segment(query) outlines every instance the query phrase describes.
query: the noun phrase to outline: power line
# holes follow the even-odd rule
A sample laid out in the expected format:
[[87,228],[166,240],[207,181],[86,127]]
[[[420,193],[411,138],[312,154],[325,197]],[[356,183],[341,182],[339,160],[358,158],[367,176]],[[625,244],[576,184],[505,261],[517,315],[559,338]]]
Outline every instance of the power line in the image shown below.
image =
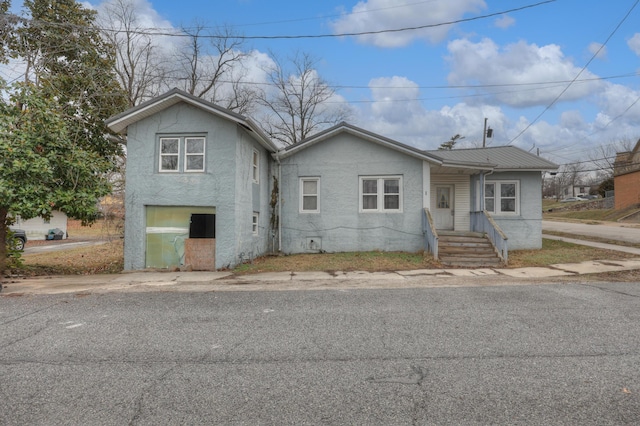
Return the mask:
[[[423,29],[434,28],[485,19],[510,13],[517,12],[555,2],[556,0],[546,0],[537,3],[483,15],[432,24],[392,29],[334,34],[319,34],[311,35],[307,34],[289,35],[256,35],[250,36],[236,35],[231,38],[241,40],[249,40],[308,39],[329,38],[348,37],[412,31]],[[179,37],[191,37],[191,35],[170,29],[150,28],[146,30],[132,30],[128,32],[134,34],[154,36]],[[31,20],[32,23],[63,27],[80,28],[84,28],[84,26],[66,23],[54,23],[46,21]],[[217,39],[230,38],[226,35],[206,34],[197,36],[204,39]],[[29,22],[29,20],[10,13],[1,14],[5,20],[12,19],[16,19],[25,22]],[[101,28],[95,25],[93,29],[109,32],[117,33],[122,31],[108,28]]]
[[632,6],[610,34],[604,42],[577,74],[573,80],[553,99],[551,103],[546,106],[543,111],[520,132],[512,139],[507,143],[510,144],[516,140],[537,122],[568,90],[571,86],[599,54],[613,36],[623,24],[640,1],[640,0],[636,0]]

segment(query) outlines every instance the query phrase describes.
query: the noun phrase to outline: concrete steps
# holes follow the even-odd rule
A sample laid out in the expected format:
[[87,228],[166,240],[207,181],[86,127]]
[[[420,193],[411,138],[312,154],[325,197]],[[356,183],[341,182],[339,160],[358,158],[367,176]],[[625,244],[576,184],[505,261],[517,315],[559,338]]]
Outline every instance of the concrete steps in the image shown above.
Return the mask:
[[470,232],[462,233],[444,233],[439,233],[438,247],[439,259],[442,264],[449,266],[472,267],[496,267],[503,266],[503,262],[499,257],[490,241],[483,234]]

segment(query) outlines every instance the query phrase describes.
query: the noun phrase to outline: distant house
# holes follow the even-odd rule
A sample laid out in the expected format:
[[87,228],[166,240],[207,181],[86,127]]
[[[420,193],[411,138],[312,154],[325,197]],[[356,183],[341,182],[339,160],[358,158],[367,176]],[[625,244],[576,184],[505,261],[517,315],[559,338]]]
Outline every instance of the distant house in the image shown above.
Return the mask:
[[28,240],[44,240],[49,230],[57,228],[61,230],[64,234],[63,238],[67,239],[67,215],[60,211],[53,211],[49,220],[46,220],[41,217],[31,218],[33,219],[24,220],[17,216],[14,227],[22,229],[26,232]]
[[640,204],[640,141],[639,139],[632,151],[617,153],[614,165],[614,179],[615,201],[615,209],[623,209],[631,206]]
[[127,173],[125,197],[125,269],[182,267],[190,264],[195,269],[215,269],[232,267],[253,257],[276,251],[287,253],[360,251],[371,250],[396,251],[429,251],[438,257],[438,235],[445,233],[464,234],[472,231],[491,237],[497,251],[506,256],[507,248],[518,249],[541,247],[541,172],[557,170],[557,165],[512,146],[450,151],[424,151],[343,122],[287,148],[278,149],[253,121],[181,91],[174,90],[109,119],[107,123],[112,130],[127,135]]

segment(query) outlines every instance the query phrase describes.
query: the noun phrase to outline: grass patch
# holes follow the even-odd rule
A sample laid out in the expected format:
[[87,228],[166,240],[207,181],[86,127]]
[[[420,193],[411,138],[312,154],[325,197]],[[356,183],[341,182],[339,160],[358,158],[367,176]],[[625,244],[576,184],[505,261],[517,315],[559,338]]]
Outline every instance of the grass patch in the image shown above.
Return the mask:
[[23,254],[22,258],[24,266],[18,272],[23,275],[33,276],[40,275],[82,275],[114,273],[120,273],[123,269],[123,239],[114,239],[103,244],[67,250],[33,254]]
[[394,252],[356,252],[288,255],[272,256],[266,256],[255,259],[253,263],[240,265],[232,271],[241,274],[263,272],[298,271],[351,271],[358,270],[375,272],[434,268],[441,267],[439,263],[434,261],[431,256],[420,253]]
[[544,266],[561,263],[574,263],[592,260],[604,259],[615,260],[613,259],[633,258],[638,256],[632,254],[616,251],[606,250],[543,238],[541,250],[523,250],[511,251],[509,254],[509,268]]

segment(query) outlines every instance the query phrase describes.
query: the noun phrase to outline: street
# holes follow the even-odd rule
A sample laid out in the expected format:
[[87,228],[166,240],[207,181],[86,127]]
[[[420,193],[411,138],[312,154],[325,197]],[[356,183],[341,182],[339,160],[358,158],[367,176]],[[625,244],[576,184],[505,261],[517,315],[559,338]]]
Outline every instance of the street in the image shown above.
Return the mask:
[[640,244],[640,228],[635,224],[626,224],[618,226],[615,224],[590,224],[543,220],[542,225],[543,231],[548,231],[561,232],[578,236],[580,235],[596,237],[612,240],[624,241],[632,243]]
[[0,425],[92,425],[239,424],[528,424],[540,425],[561,424],[640,424],[640,283],[573,283],[562,284],[375,290],[336,289],[317,291],[167,292],[0,296]]

